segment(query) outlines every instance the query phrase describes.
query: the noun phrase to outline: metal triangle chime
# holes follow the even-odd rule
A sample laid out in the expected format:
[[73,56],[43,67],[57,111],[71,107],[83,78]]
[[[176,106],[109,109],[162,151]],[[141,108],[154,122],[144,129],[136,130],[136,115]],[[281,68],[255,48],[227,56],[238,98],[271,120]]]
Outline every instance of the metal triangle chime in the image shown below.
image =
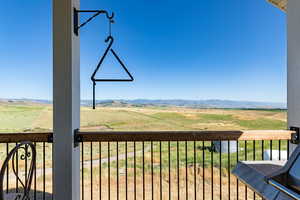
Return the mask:
[[[114,44],[114,39],[111,34],[111,24],[114,23],[114,14],[113,12],[110,16],[107,11],[103,10],[78,10],[74,9],[74,32],[77,36],[78,35],[79,29],[86,25],[89,22],[99,15],[104,13],[109,22],[109,36],[106,38],[105,43],[109,43],[103,55],[99,61],[91,77],[91,78],[93,85],[93,108],[94,110],[96,106],[95,93],[96,83],[99,82],[130,82],[134,80],[133,76],[131,74],[125,65],[114,50],[112,48],[113,42]],[[100,79],[96,78],[96,75],[100,68],[101,68],[102,64],[106,57],[109,52],[111,52],[115,59],[116,59],[128,76],[128,78],[126,79]],[[79,13],[95,13],[83,23],[79,25]]]

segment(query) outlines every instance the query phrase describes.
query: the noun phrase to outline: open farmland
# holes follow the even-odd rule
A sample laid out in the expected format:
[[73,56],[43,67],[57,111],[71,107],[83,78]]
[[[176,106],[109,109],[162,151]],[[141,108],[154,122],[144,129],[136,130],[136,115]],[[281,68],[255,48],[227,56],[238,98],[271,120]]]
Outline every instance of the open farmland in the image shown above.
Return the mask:
[[[104,200],[107,196],[108,179],[111,185],[111,196],[115,197],[117,185],[116,177],[119,173],[120,194],[123,198],[125,194],[124,184],[127,170],[128,181],[132,184],[134,180],[134,169],[136,169],[136,185],[138,196],[142,195],[142,177],[144,169],[146,184],[146,196],[151,197],[151,177],[153,173],[154,195],[158,198],[161,180],[163,186],[163,199],[168,199],[168,167],[170,162],[170,179],[172,183],[172,196],[175,200],[178,190],[176,185],[178,178],[176,174],[180,172],[180,190],[185,197],[185,184],[191,185],[188,190],[189,196],[193,196],[194,187],[193,176],[196,169],[198,198],[202,200],[203,183],[207,194],[206,199],[211,199],[211,184],[214,184],[214,195],[218,196],[222,190],[223,199],[227,199],[229,184],[232,191],[230,196],[235,197],[237,184],[236,180],[233,176],[229,179],[229,172],[235,165],[237,160],[250,159],[255,158],[259,161],[262,157],[262,145],[266,151],[272,145],[273,150],[279,149],[279,143],[275,140],[271,145],[270,141],[260,142],[247,141],[247,143],[239,142],[239,152],[223,153],[212,152],[207,149],[203,151],[203,147],[211,147],[212,143],[207,141],[205,142],[200,141],[195,142],[153,142],[137,143],[129,142],[110,143],[104,142],[85,143],[80,147],[84,150],[80,157],[83,161],[84,189],[86,194],[84,199],[90,199],[91,183],[93,183],[93,197],[99,196],[99,179],[101,170],[102,194]],[[89,107],[81,107],[81,129],[90,131],[97,130],[205,130],[286,129],[286,110],[254,110],[232,109],[199,109],[180,107],[162,107],[146,106],[142,107],[128,106],[103,106],[93,110]],[[47,104],[27,103],[0,103],[0,132],[26,132],[51,131],[53,106]],[[51,177],[52,163],[52,145],[48,143],[37,143],[37,176],[38,182],[42,182],[44,171],[47,182],[45,187],[47,192],[51,193],[52,181]],[[4,159],[6,155],[6,147],[4,143],[1,148],[0,158]],[[244,199],[245,185],[239,184],[240,197]],[[128,196],[133,198],[133,184],[129,186]],[[286,150],[286,141],[281,141],[281,150]],[[253,199],[253,193],[248,191],[248,199]],[[117,152],[119,157],[119,170],[117,173]],[[38,189],[42,191],[42,184],[38,184]],[[194,157],[194,148],[196,148],[197,157]],[[8,149],[13,148],[14,144],[9,144]],[[186,172],[189,178],[187,183],[185,177]],[[9,182],[14,188],[15,181]],[[126,165],[125,160],[126,152],[128,157]],[[43,149],[47,149],[44,158]],[[134,160],[134,148],[137,152]],[[43,161],[45,161],[45,169],[43,169]],[[110,167],[110,177],[107,176]],[[145,164],[143,169],[143,155]],[[110,158],[110,165],[108,165],[108,158]],[[254,145],[257,150],[254,154]],[[170,158],[168,153],[170,147]],[[159,178],[161,173],[162,179]]]
[[[179,107],[153,107],[149,106],[143,107],[127,107],[98,107],[95,111],[88,107],[81,107],[81,128],[88,130],[211,130],[268,129],[286,129],[286,112],[281,110],[254,110],[232,109],[198,109]],[[0,103],[0,132],[20,132],[49,131],[52,127],[52,106],[47,104],[19,103]]]

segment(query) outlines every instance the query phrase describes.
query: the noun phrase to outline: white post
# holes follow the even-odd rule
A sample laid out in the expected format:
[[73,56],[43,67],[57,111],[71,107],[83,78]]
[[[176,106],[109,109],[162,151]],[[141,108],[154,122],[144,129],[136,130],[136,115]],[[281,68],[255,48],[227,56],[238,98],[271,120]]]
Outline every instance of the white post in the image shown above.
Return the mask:
[[80,127],[80,74],[79,41],[79,36],[76,36],[73,32],[73,10],[75,6],[79,10],[79,0],[53,0],[53,97],[54,117],[53,121],[54,125],[53,129],[54,133],[53,156],[53,193],[55,200],[80,200],[80,154],[79,147],[74,147],[74,130]]
[[[300,127],[300,0],[288,0],[287,13],[287,22],[288,42],[287,40],[288,50],[287,54],[288,58],[288,99],[288,123],[289,127],[291,126]],[[295,146],[296,145],[291,145],[291,153]]]

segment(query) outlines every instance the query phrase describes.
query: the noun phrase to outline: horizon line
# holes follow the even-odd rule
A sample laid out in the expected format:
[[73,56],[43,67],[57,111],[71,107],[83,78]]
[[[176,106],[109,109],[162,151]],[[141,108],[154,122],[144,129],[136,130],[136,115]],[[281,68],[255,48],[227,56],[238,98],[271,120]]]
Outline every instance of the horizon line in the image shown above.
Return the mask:
[[[227,101],[240,102],[259,103],[270,103],[283,104],[287,104],[287,102],[281,102],[267,101],[249,100],[241,100],[223,99],[181,99],[177,98],[171,99],[164,98],[160,99],[154,98],[128,98],[130,99],[122,98],[113,98],[109,99],[97,99],[96,101],[116,100],[134,101],[135,100],[144,100],[155,101],[159,100],[166,101],[175,101],[173,100],[182,101]],[[48,101],[53,102],[53,99],[32,98],[4,98],[0,97],[0,100],[33,100],[44,101]],[[80,99],[80,101],[92,101],[92,99]]]

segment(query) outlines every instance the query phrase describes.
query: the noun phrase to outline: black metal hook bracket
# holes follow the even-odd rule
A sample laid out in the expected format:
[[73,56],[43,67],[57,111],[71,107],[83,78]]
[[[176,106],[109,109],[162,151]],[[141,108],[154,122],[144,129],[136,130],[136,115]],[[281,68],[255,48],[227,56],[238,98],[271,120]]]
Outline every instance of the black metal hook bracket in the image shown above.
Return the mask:
[[74,147],[78,147],[80,142],[83,142],[82,138],[79,134],[79,129],[75,129],[74,132]]
[[290,127],[291,132],[292,131],[295,131],[295,133],[293,133],[291,141],[292,144],[299,144],[300,142],[300,128],[298,127]]
[[[75,7],[74,9],[74,34],[78,36],[79,30],[81,28],[84,26],[96,17],[101,14],[104,14],[109,21],[109,23],[114,23],[113,17],[114,19],[114,14],[113,12],[110,16],[108,12],[109,11],[103,10],[77,10]],[[79,13],[94,13],[94,15],[93,15],[84,22],[81,24],[80,25]]]
[[[117,54],[112,48],[112,45],[114,41],[114,39],[111,34],[111,24],[114,23],[114,14],[113,12],[110,16],[109,13],[105,10],[78,10],[74,7],[74,15],[73,13],[74,19],[74,34],[78,36],[79,30],[81,28],[91,21],[96,17],[101,14],[105,15],[109,22],[109,35],[106,39],[105,41],[106,43],[110,42],[99,62],[91,77],[91,79],[93,83],[93,109],[95,109],[95,103],[96,105],[95,98],[95,92],[96,82],[122,82],[133,81],[134,79],[133,77],[122,61]],[[129,78],[127,79],[99,79],[95,78],[96,74],[100,68],[109,51],[110,51],[117,60],[122,67],[123,70],[125,71]],[[95,13],[84,22],[80,24],[80,18],[79,13]],[[76,131],[75,134],[76,136]]]
[[51,133],[48,137],[47,143],[48,142],[49,143],[53,143],[53,133]]

